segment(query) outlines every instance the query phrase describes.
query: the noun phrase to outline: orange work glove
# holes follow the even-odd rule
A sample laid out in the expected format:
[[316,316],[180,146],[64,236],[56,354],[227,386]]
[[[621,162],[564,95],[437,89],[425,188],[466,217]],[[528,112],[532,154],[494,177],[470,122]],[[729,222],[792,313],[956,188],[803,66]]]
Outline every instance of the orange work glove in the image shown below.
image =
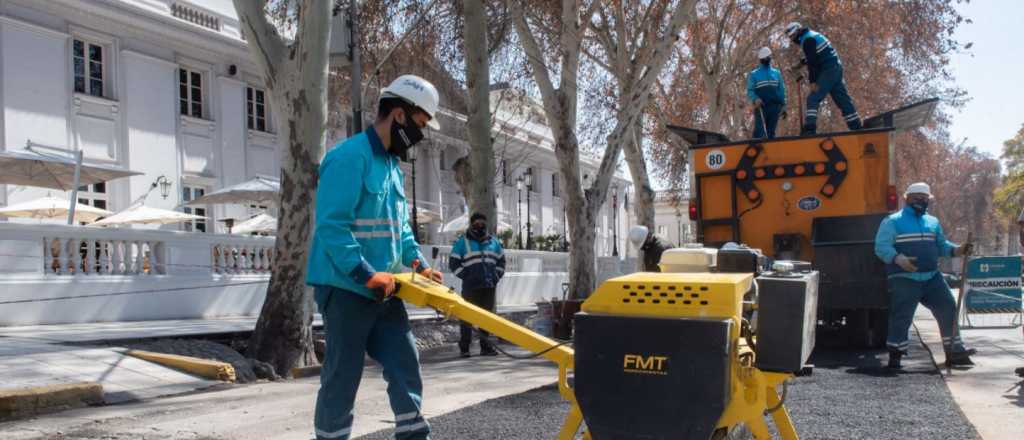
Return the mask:
[[396,288],[395,279],[391,273],[383,272],[375,272],[365,284],[368,289],[374,291],[378,301],[382,300],[393,295]]
[[423,276],[427,277],[431,280],[438,283],[443,283],[443,274],[440,272],[430,268],[428,268],[419,273]]

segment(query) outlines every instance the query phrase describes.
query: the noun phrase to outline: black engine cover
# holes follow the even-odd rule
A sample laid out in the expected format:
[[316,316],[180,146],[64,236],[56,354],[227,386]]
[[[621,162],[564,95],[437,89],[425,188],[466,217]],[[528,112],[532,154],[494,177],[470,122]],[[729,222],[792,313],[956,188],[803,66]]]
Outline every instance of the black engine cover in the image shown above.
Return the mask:
[[729,401],[729,382],[730,320],[719,319],[632,317],[579,313],[575,317],[575,393],[588,429],[595,440],[643,439],[708,440]]
[[756,367],[762,370],[780,372],[799,372],[802,368],[810,355],[815,343],[818,290],[818,271],[784,274],[767,273],[756,278],[759,292],[756,353]]

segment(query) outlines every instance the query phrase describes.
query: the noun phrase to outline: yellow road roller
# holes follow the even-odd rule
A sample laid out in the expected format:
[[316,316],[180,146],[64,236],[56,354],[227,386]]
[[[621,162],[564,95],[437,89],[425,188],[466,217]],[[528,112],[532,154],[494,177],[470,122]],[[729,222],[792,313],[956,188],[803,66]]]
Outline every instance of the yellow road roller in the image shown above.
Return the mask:
[[[398,274],[398,296],[411,304],[435,309],[443,315],[465,321],[558,364],[558,386],[561,396],[570,403],[570,410],[556,439],[576,439],[582,429],[583,438],[601,440],[663,439],[684,440],[721,439],[744,424],[758,440],[772,439],[768,424],[769,417],[783,440],[797,440],[798,436],[784,404],[785,382],[803,369],[814,344],[818,274],[810,269],[756,273],[635,273],[606,281],[582,304],[582,311],[575,315],[573,346],[541,335],[469,303],[450,288],[413,274]],[[757,314],[756,324],[750,323],[754,310]]]

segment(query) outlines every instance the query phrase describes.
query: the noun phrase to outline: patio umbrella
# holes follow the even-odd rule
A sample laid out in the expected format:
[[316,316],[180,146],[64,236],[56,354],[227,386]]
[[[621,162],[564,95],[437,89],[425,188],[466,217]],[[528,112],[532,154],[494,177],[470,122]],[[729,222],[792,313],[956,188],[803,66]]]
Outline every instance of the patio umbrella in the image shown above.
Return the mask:
[[[0,216],[42,219],[63,219],[68,217],[69,203],[67,199],[46,195],[48,196],[0,208]],[[109,216],[114,212],[87,205],[76,203],[74,220],[81,222],[95,222],[98,218]]]
[[[469,219],[469,215],[465,213],[455,219],[444,225],[442,229],[443,233],[462,232],[468,227]],[[499,220],[497,227],[497,231],[510,230],[513,228],[508,223]]]
[[[44,146],[28,141],[27,152],[0,151],[0,184],[22,185],[57,189],[66,191],[71,189],[72,195],[68,203],[68,224],[73,224],[75,203],[71,203],[77,200],[77,191],[80,186],[141,174],[133,171],[102,165],[82,165],[82,151],[73,151]],[[42,153],[36,149],[47,149],[72,154],[73,158],[66,155]]]
[[90,224],[90,226],[103,226],[133,224],[170,224],[184,222],[194,220],[202,220],[207,218],[205,217],[174,211],[150,207],[138,204],[134,206],[98,221]]
[[220,189],[188,202],[184,206],[190,206],[216,204],[259,204],[271,202],[277,203],[280,191],[280,181],[261,177],[257,178]]
[[236,225],[232,229],[232,233],[237,234],[262,233],[272,233],[276,232],[278,219],[268,214],[264,213],[256,216]]

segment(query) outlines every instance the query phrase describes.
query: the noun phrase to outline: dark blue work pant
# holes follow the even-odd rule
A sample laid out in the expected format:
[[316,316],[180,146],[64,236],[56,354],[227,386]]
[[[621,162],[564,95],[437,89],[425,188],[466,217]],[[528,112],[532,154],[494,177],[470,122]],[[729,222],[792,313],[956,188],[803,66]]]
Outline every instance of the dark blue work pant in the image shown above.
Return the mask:
[[395,416],[395,438],[399,440],[423,440],[429,438],[430,427],[421,415],[422,385],[419,359],[404,302],[395,297],[380,303],[355,293],[329,286],[315,286],[315,299],[323,319],[326,336],[326,350],[321,372],[321,386],[317,396],[314,422],[317,440],[334,439],[347,440],[351,434],[355,398],[361,380],[366,354],[382,366],[391,408]]
[[765,138],[772,139],[776,137],[776,130],[782,109],[782,106],[777,104],[765,104],[760,107],[754,109],[755,126],[752,138],[756,139]]
[[909,329],[913,321],[918,303],[922,304],[930,310],[938,323],[945,351],[949,353],[964,352],[965,348],[959,334],[955,334],[956,304],[951,291],[941,273],[937,273],[927,281],[918,281],[903,277],[890,277],[887,281],[890,298],[889,320],[887,346],[889,350],[906,353],[909,347]]
[[825,97],[830,95],[835,103],[840,109],[847,125],[850,130],[857,130],[861,128],[861,119],[847,90],[844,82],[842,65],[838,63],[827,67],[817,76],[817,90],[809,94],[806,100],[806,113],[802,133],[815,133],[817,128],[818,108]]

